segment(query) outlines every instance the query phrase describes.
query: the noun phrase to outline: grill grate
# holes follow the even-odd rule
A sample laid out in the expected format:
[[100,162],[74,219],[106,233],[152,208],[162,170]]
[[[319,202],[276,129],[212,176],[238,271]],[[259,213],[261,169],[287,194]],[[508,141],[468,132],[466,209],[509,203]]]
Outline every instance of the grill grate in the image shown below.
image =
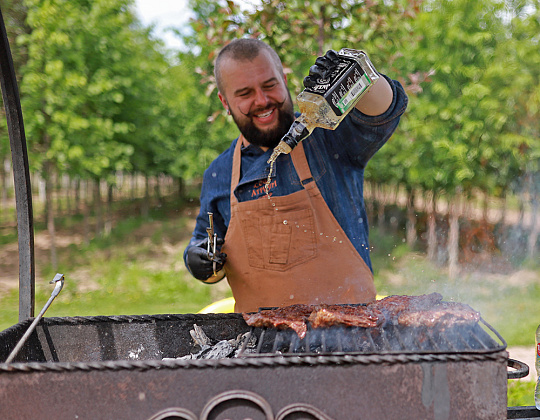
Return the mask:
[[[489,324],[481,320],[487,330],[478,323],[452,326],[443,328],[429,328],[407,327],[390,324],[376,328],[348,327],[337,327],[313,329],[308,325],[306,336],[301,340],[294,331],[263,328],[250,328],[250,337],[256,336],[257,343],[255,348],[247,348],[246,345],[250,340],[245,341],[239,355],[243,357],[274,354],[297,354],[316,355],[345,353],[350,354],[413,353],[463,353],[497,351],[505,348],[504,340]],[[488,331],[492,332],[503,344],[498,343]]]

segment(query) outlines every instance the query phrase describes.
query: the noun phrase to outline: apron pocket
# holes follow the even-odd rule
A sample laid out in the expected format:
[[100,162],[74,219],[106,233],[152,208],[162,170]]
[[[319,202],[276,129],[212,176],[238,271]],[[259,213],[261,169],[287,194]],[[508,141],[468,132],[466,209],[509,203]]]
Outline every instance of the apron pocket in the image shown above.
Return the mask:
[[315,257],[317,253],[317,245],[314,218],[311,209],[280,211],[278,215],[269,215],[262,217],[253,216],[253,212],[242,217],[242,227],[249,265],[255,268],[277,271],[284,271],[292,267],[305,262]]
[[272,224],[272,232],[270,242],[270,258],[269,262],[272,264],[286,264],[288,261],[289,250],[291,238],[291,227],[285,221],[280,224]]

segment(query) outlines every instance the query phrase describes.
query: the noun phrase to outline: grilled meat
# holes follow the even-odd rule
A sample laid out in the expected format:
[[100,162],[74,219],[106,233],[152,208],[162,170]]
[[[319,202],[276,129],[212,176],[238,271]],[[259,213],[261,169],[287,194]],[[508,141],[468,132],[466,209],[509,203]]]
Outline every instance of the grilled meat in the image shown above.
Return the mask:
[[375,301],[369,304],[370,307],[391,313],[396,314],[404,310],[417,309],[426,309],[435,305],[442,301],[442,296],[438,293],[432,293],[416,296],[406,296],[394,295],[386,297],[380,300]]
[[368,304],[369,308],[381,311],[384,315],[387,321],[395,322],[402,311],[409,310],[427,310],[441,303],[442,299],[442,295],[438,293],[433,293],[416,296],[410,296],[392,295]]
[[456,302],[443,302],[427,310],[414,310],[416,309],[402,311],[398,316],[398,324],[403,326],[416,327],[444,327],[462,324],[472,324],[480,321],[480,313],[474,310],[468,305]]
[[308,323],[314,328],[321,328],[335,326],[374,328],[388,322],[404,326],[421,327],[445,326],[453,324],[474,323],[479,321],[481,315],[465,304],[450,302],[443,302],[440,293],[432,293],[418,296],[392,296],[364,305],[347,305],[327,304],[313,305],[297,304],[285,307],[264,310],[254,313],[243,313],[243,318],[249,326],[263,328],[291,329],[296,332],[300,339],[305,338]]
[[313,328],[317,328],[328,327],[337,325],[344,326],[362,327],[366,328],[375,327],[382,324],[384,320],[383,313],[375,308],[369,308],[365,306],[337,305],[318,305],[310,315],[308,320]]
[[243,313],[243,318],[249,326],[263,328],[291,329],[295,331],[300,338],[304,338],[306,334],[307,330],[306,322],[313,310],[313,307],[309,305],[299,304],[289,306],[280,308],[263,310],[256,313]]

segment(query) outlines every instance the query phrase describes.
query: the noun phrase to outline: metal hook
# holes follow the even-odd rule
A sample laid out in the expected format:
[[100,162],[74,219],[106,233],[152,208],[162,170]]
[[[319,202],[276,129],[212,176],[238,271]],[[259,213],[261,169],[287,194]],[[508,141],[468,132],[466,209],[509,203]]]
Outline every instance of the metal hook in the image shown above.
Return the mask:
[[55,287],[50,297],[45,305],[38,315],[34,320],[14,349],[12,351],[4,363],[11,363],[37,325],[52,302],[58,295],[62,289],[64,284],[64,275],[57,273],[53,279],[49,284],[55,284]]

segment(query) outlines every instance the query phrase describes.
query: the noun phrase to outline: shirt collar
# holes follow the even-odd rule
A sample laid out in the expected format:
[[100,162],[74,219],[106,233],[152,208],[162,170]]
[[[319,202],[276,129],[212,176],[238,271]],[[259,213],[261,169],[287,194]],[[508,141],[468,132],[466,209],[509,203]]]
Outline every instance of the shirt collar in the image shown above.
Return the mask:
[[241,150],[242,154],[253,155],[251,156],[261,155],[265,153],[261,148],[250,143],[245,139],[243,135],[239,136],[239,141],[243,141],[242,142]]

